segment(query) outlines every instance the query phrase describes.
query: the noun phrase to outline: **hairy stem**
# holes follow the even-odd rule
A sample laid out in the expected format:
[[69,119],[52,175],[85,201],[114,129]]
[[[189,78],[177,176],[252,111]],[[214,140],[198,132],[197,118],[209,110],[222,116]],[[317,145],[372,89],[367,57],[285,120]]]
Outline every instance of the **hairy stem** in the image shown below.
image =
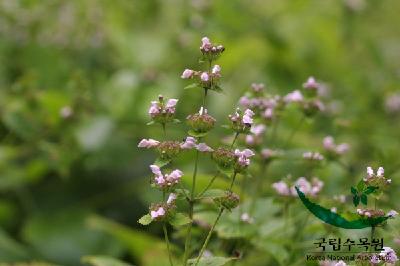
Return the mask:
[[229,190],[229,192],[232,192],[232,190],[236,177],[237,173],[236,170],[233,174],[232,179]]
[[194,265],[195,266],[197,266],[200,260],[203,255],[206,248],[208,244],[214,230],[224,210],[225,209],[221,207],[221,208],[215,221],[210,230],[202,247]]

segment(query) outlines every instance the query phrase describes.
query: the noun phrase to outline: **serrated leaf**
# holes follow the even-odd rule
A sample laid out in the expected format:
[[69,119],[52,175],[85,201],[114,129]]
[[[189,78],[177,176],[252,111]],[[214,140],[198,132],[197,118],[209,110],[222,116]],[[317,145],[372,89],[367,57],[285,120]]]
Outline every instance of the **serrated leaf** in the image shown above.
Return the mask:
[[198,133],[192,130],[189,130],[188,133],[190,136],[198,138],[203,137],[205,137],[208,133],[209,132],[202,133]]
[[352,186],[351,188],[351,192],[353,195],[357,195],[357,193],[358,193],[356,188]]
[[172,161],[170,160],[169,160],[161,158],[157,158],[153,164],[156,165],[161,168],[162,167],[169,164]]
[[191,219],[189,217],[182,213],[176,213],[169,221],[169,223],[173,226],[177,227],[185,225],[191,223]]
[[356,208],[358,206],[360,201],[360,197],[358,195],[354,195],[353,198],[353,203]]
[[146,125],[152,125],[156,123],[153,121],[149,121],[151,122],[146,123]]
[[364,194],[368,195],[369,194],[373,193],[374,192],[379,188],[374,186],[369,186],[364,190]]
[[217,198],[225,196],[226,194],[225,190],[219,189],[210,189],[208,190],[202,194],[200,198]]
[[192,84],[185,86],[184,89],[185,90],[197,88],[201,88],[198,83],[192,83]]
[[139,223],[143,225],[147,225],[151,223],[152,222],[152,218],[151,218],[150,214],[147,214],[143,216],[138,220],[138,224]]
[[[199,266],[221,266],[225,265],[229,262],[233,260],[234,258],[216,257],[208,257],[204,258],[204,257],[200,259],[198,264],[196,265]],[[196,259],[192,259],[188,261],[189,263],[189,265],[195,265]]]
[[131,264],[126,263],[111,257],[105,256],[85,256],[81,259],[82,263],[87,264],[94,266],[131,266]]

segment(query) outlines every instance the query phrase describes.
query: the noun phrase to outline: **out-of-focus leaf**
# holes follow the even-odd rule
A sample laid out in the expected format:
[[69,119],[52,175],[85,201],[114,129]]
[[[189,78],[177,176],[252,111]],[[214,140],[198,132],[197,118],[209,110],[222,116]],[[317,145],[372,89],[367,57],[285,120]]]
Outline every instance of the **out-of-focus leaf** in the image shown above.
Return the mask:
[[191,219],[187,216],[185,214],[177,212],[169,221],[169,223],[173,226],[177,227],[185,225],[190,223],[191,221]]
[[82,148],[87,151],[93,151],[97,150],[102,147],[107,140],[110,136],[114,126],[113,121],[106,117],[97,117],[86,122],[77,130],[76,135],[77,139]]
[[361,202],[365,205],[369,204],[368,203],[368,198],[366,194],[362,194],[361,197]]
[[226,195],[226,191],[221,189],[210,189],[208,190],[202,194],[200,198],[215,198],[222,197]]
[[198,133],[192,130],[190,130],[188,131],[188,135],[189,135],[193,137],[199,138],[201,137],[205,137],[208,133],[209,132],[199,133]]
[[161,168],[162,167],[168,165],[171,161],[172,160],[165,159],[158,157],[154,162],[153,164],[156,165]]
[[30,250],[26,247],[10,237],[4,231],[0,229],[0,261],[5,262],[11,262],[25,260],[30,259],[32,255]]
[[201,88],[198,83],[192,83],[192,84],[185,86],[184,89],[185,90],[199,88]]
[[86,264],[94,266],[131,266],[131,264],[129,264],[114,258],[105,256],[84,256],[81,261]]
[[[204,258],[204,257],[200,259],[198,264],[196,265],[199,266],[221,266],[225,265],[229,262],[233,260],[235,258],[217,257],[208,257]],[[196,259],[192,259],[188,261],[189,263],[189,265],[195,265]]]
[[138,220],[138,224],[139,223],[143,225],[147,225],[151,223],[152,222],[152,218],[151,218],[150,214],[147,214],[143,216]]

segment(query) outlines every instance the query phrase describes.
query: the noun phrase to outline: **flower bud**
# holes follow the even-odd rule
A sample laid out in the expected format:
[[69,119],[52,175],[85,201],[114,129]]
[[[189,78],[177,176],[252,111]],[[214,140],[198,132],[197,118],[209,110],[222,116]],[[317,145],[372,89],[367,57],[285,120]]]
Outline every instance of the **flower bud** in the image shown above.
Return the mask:
[[321,101],[317,100],[312,100],[310,101],[305,101],[302,106],[303,113],[308,117],[314,116],[317,113],[325,110],[325,107]]
[[175,211],[175,207],[173,204],[159,203],[155,203],[157,204],[152,204],[149,209],[149,212],[151,217],[153,221],[165,221],[172,217],[174,215]]
[[223,148],[222,147],[215,150],[212,155],[212,159],[216,162],[218,166],[224,169],[228,169],[232,167],[233,167],[236,158],[233,151],[229,149]]
[[316,80],[312,76],[308,78],[308,79],[304,84],[303,82],[303,86],[306,96],[310,97],[314,97],[318,95],[318,89],[320,88],[320,84],[316,82]]
[[238,195],[232,192],[228,191],[226,191],[224,196],[216,198],[214,200],[215,203],[220,206],[227,209],[227,210],[231,210],[237,207],[240,199]]
[[187,124],[197,133],[205,133],[209,131],[213,128],[216,121],[213,117],[207,114],[207,109],[203,109],[203,107],[202,107],[199,112],[188,116],[187,119]]

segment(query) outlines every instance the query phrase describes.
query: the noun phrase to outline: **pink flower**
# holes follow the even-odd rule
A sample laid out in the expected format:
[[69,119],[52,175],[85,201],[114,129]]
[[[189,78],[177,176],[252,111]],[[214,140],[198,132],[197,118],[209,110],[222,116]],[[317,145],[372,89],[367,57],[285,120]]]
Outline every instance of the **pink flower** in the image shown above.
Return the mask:
[[214,65],[212,69],[212,74],[214,74],[218,76],[220,75],[221,67],[218,65]]
[[204,143],[199,143],[196,148],[201,152],[213,152],[214,150],[210,147]]
[[288,196],[290,195],[290,191],[288,186],[284,181],[280,181],[272,184],[272,188],[280,195],[284,196]]
[[177,169],[175,170],[173,170],[170,174],[166,174],[165,176],[167,183],[169,186],[173,184],[177,184],[182,176],[183,174],[183,172]]
[[373,171],[372,167],[368,166],[367,169],[367,173],[368,177],[373,177],[374,175],[374,169]]
[[155,218],[161,217],[165,215],[165,211],[163,207],[159,207],[156,211],[151,211],[150,216],[151,214],[152,219],[157,219]]
[[138,147],[141,148],[152,148],[158,146],[160,142],[153,139],[143,139],[139,142]]
[[250,145],[254,145],[256,144],[256,140],[255,136],[251,135],[246,135],[246,136],[245,140],[246,144]]
[[379,177],[383,177],[384,173],[384,168],[383,167],[379,167],[377,171],[377,176]]
[[262,124],[257,124],[259,125],[254,125],[250,130],[250,132],[257,136],[258,136],[262,135],[265,131],[266,130],[266,126]]
[[252,124],[253,122],[252,116],[254,115],[254,112],[249,109],[246,109],[242,118],[242,122],[245,124]]
[[167,101],[166,108],[174,108],[176,105],[178,101],[178,99],[170,99]]
[[194,73],[194,71],[190,69],[185,69],[182,74],[181,77],[183,79],[188,79],[193,77]]
[[331,150],[335,148],[334,140],[332,136],[326,136],[323,140],[323,145],[326,150]]
[[207,72],[203,72],[200,77],[200,79],[204,82],[208,82],[209,80],[209,76]]
[[249,107],[250,105],[250,99],[248,97],[244,96],[239,99],[239,104],[245,107]]
[[253,151],[249,149],[244,149],[246,150],[241,151],[238,149],[237,148],[234,152],[235,155],[238,159],[238,164],[242,166],[248,166],[250,164],[250,160],[249,158],[255,155]]
[[342,154],[346,153],[349,149],[349,145],[347,143],[343,143],[338,145],[337,144],[336,151],[338,154]]
[[160,104],[156,101],[152,101],[151,104],[151,105],[148,112],[151,117],[153,117],[158,114],[160,113],[160,108],[158,104]]
[[395,251],[392,248],[388,247],[383,247],[384,250],[379,254],[381,258],[384,258],[384,260],[386,263],[395,264],[398,260],[398,258]]
[[196,147],[197,140],[195,138],[191,137],[188,137],[184,140],[186,141],[179,146],[183,149],[191,149]]
[[310,152],[312,151],[303,153],[303,158],[309,160],[311,160],[320,161],[324,159],[323,155],[319,154],[321,153],[315,152]]
[[262,91],[264,88],[265,87],[263,83],[258,83],[260,84],[254,83],[253,84],[252,82],[251,87],[253,90],[253,91],[258,92]]
[[303,88],[308,89],[318,89],[319,85],[320,84],[316,82],[314,78],[314,76],[313,78],[312,76],[308,78],[307,82],[303,84]]
[[173,203],[174,203],[177,198],[177,195],[175,193],[171,193],[168,198],[167,200],[167,204],[169,205]]
[[263,114],[262,114],[264,118],[271,119],[273,116],[273,108],[269,108],[265,109],[265,110]]
[[326,136],[323,140],[323,145],[324,149],[328,151],[337,155],[342,155],[348,151],[350,147],[347,143],[342,143],[338,145],[336,145],[334,140],[332,136]]
[[202,41],[202,45],[201,45],[200,49],[203,50],[207,52],[208,51],[212,48],[212,44],[209,39],[208,37],[203,37],[201,41]]
[[247,213],[243,213],[240,218],[242,219],[240,220],[246,223],[252,224],[254,221],[254,219]]
[[284,98],[284,101],[287,103],[298,103],[303,101],[303,96],[299,90],[296,90],[292,92],[287,94]]
[[162,175],[162,173],[160,169],[157,165],[150,165],[150,170],[151,168],[152,173],[158,176]]

